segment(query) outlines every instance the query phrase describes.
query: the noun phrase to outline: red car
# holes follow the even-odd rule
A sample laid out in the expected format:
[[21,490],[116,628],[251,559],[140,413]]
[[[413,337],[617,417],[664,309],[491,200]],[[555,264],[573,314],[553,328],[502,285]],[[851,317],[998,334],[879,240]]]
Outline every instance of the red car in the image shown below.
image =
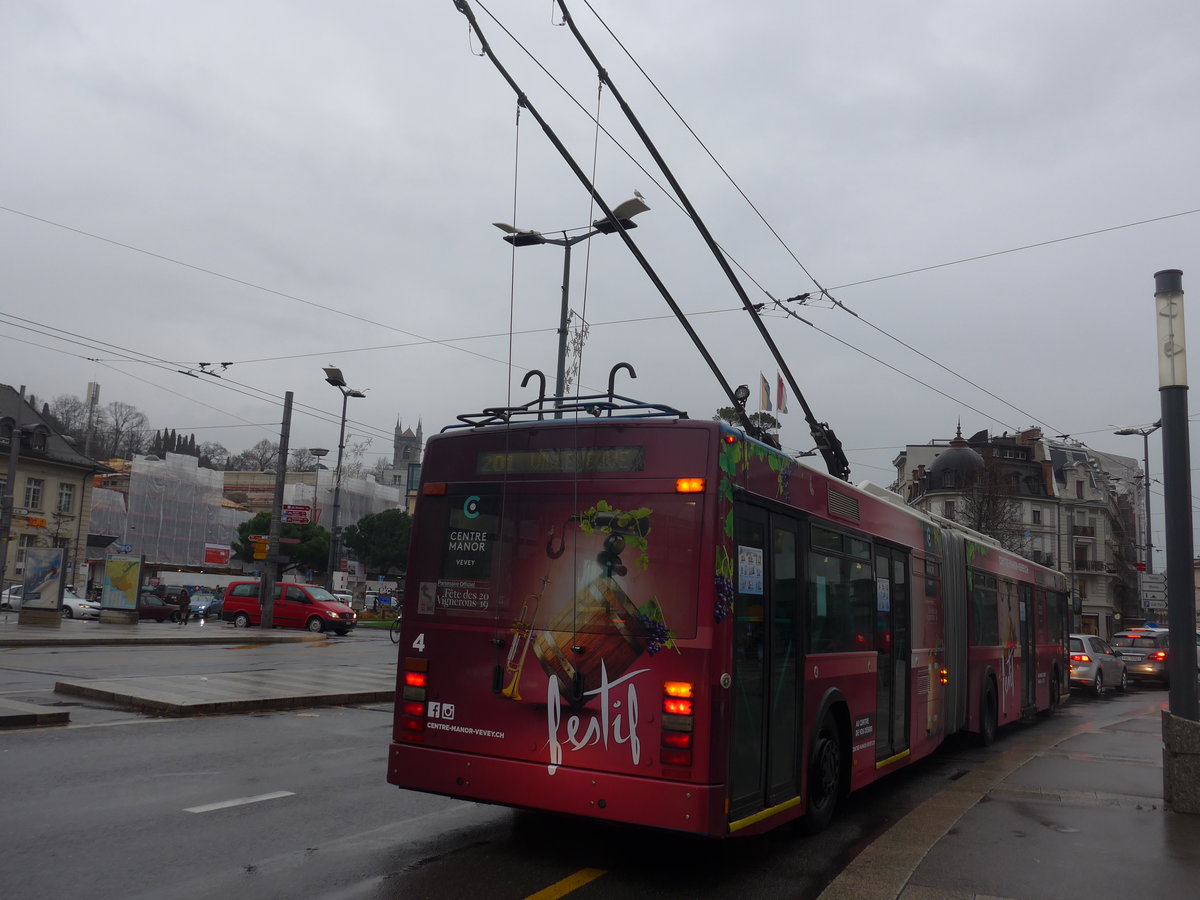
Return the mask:
[[[339,635],[346,635],[357,624],[357,614],[324,588],[309,584],[275,583],[272,623],[276,627],[303,628],[316,633],[331,631]],[[254,581],[231,582],[226,589],[221,617],[239,627],[258,626],[261,621],[261,612],[258,598],[260,582]]]
[[163,598],[149,591],[143,591],[139,595],[137,608],[139,620],[149,619],[160,622],[168,621],[175,622],[179,621],[179,605],[171,598]]

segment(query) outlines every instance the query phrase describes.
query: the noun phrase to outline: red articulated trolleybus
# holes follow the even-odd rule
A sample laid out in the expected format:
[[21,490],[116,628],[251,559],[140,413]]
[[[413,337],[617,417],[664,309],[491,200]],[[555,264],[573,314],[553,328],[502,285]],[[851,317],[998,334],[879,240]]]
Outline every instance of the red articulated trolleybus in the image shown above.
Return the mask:
[[813,831],[829,822],[841,797],[929,754],[949,735],[966,730],[988,744],[999,726],[1057,706],[1066,676],[1066,585],[1062,575],[1010,553],[981,535],[908,508],[897,495],[872,485],[850,486],[726,425],[608,393],[566,402],[562,419],[549,419],[541,401],[472,415],[427,442],[405,593],[389,782],[403,789],[719,837],[757,833],[803,816]]

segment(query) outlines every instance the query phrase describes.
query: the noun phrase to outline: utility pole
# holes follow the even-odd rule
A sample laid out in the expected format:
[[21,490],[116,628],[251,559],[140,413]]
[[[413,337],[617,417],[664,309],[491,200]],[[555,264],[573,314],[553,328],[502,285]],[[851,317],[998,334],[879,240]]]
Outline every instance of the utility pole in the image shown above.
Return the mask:
[[274,490],[269,531],[268,552],[260,579],[260,606],[261,614],[260,627],[268,630],[273,627],[273,615],[274,589],[280,574],[280,564],[283,558],[280,552],[281,512],[286,476],[293,395],[289,390],[285,395]]
[[14,495],[21,438],[21,422],[25,401],[25,386],[21,385],[19,393],[20,397],[9,444],[7,477],[3,494],[0,498],[0,590],[4,589],[7,572],[8,548],[12,538],[11,525],[14,504]]

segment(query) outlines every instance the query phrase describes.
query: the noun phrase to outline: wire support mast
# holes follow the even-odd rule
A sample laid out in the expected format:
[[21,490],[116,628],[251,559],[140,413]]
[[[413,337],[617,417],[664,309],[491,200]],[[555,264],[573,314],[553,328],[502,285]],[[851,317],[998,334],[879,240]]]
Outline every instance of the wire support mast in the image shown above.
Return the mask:
[[466,17],[471,29],[480,41],[481,49],[515,93],[520,107],[528,110],[538,123],[547,137],[603,212],[605,217],[619,235],[690,337],[738,414],[743,427],[750,434],[761,437],[761,432],[750,420],[745,411],[745,400],[732,389],[715,361],[656,272],[629,235],[627,230],[551,127],[529,100],[525,93],[493,52],[467,0],[453,0],[456,9]]
[[579,30],[566,6],[565,0],[556,0],[565,23],[595,68],[602,82],[606,85],[669,183],[750,315],[801,406],[812,437],[823,457],[830,474],[847,481],[850,470],[841,443],[827,423],[817,421],[796,381],[754,305],[749,298],[725,256],[648,134]]

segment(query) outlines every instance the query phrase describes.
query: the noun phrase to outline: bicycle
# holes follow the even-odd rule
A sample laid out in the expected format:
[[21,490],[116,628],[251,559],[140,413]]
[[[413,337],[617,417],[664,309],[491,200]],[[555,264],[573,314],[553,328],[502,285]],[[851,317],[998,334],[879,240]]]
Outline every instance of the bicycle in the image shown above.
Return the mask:
[[402,618],[396,617],[389,628],[389,635],[393,644],[398,644],[400,639],[400,631],[402,623]]

